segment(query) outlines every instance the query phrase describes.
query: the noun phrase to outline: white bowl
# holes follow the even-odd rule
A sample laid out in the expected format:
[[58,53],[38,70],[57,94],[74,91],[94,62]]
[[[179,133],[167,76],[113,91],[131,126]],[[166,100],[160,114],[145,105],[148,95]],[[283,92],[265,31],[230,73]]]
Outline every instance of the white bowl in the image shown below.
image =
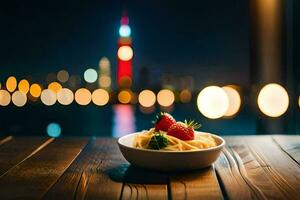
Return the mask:
[[197,169],[204,168],[209,166],[213,164],[217,159],[220,155],[221,151],[225,144],[225,140],[219,136],[213,134],[201,132],[196,131],[195,134],[210,134],[215,140],[218,146],[209,148],[190,151],[167,151],[146,149],[142,149],[133,147],[134,139],[136,135],[142,133],[140,132],[134,133],[126,135],[118,139],[118,144],[121,151],[126,160],[135,166],[150,169],[164,171],[181,171]]

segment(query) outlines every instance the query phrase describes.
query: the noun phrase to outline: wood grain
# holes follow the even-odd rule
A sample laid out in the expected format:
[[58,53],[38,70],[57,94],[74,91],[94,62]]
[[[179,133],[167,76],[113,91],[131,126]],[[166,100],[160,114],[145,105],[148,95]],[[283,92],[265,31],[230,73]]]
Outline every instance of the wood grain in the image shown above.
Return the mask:
[[168,199],[167,186],[165,185],[158,185],[150,184],[152,185],[138,184],[125,184],[123,190],[121,199],[126,200],[144,199],[151,200],[158,200],[156,199],[165,200],[163,199],[167,200]]
[[148,200],[162,199],[160,200],[168,199],[168,190],[167,185],[169,181],[168,174],[161,172],[146,170],[130,166],[124,166],[124,170],[120,173],[124,184],[122,195],[122,199],[126,200],[129,199],[150,199]]
[[242,199],[246,200],[248,199],[252,199],[253,195],[252,194],[251,189],[243,178],[239,170],[238,164],[237,163],[230,151],[228,147],[224,149],[219,158],[215,163],[215,167],[218,175],[220,178],[221,183],[220,183],[224,188],[226,192],[226,196],[230,199]]
[[264,136],[257,139],[251,136],[248,141],[249,145],[253,150],[252,150],[260,160],[262,164],[263,162],[268,167],[264,168],[267,173],[269,173],[272,180],[285,195],[285,199],[300,199],[300,194],[298,191],[300,190],[300,186],[299,182],[300,178],[300,169],[297,163],[292,159],[273,141],[271,137],[264,137]]
[[252,195],[257,199],[284,199],[285,195],[280,189],[277,184],[272,181],[272,177],[270,175],[266,170],[269,166],[265,163],[259,162],[253,154],[253,153],[249,148],[247,142],[243,139],[238,138],[234,139],[228,140],[228,144],[230,148],[231,152],[237,163],[240,171],[241,175],[251,190]]
[[279,136],[273,136],[273,140],[281,147],[283,151],[287,153],[290,157],[300,165],[300,136],[289,135],[285,136],[281,136],[277,135]]
[[223,199],[223,196],[215,174],[214,167],[210,167],[202,170],[197,170],[197,171],[179,174],[175,174],[170,176],[170,183],[171,199],[175,200],[188,199]]
[[[300,188],[299,180],[300,176],[300,169],[297,163],[292,159],[284,152],[280,148],[272,139],[270,136],[249,136],[247,137],[232,137],[228,140],[230,143],[239,144],[243,141],[247,144],[250,151],[253,156],[264,171],[262,177],[258,176],[254,170],[253,183],[256,183],[256,185],[265,195],[265,196],[274,198],[277,196],[284,196],[284,199],[296,199],[300,197],[298,192]],[[247,174],[252,171],[247,170]],[[261,169],[259,173],[262,173]]]
[[34,154],[22,162],[11,169],[0,178],[0,189],[1,197],[5,199],[37,199],[41,198],[46,191],[53,185],[81,151],[87,142],[87,138],[61,138],[55,140],[44,148]]
[[103,138],[67,138],[51,139],[34,137],[24,138],[18,138],[12,137],[0,145],[0,199],[37,199],[42,198],[51,199],[128,199],[234,199],[300,199],[300,176],[299,153],[300,136],[277,136],[248,136],[226,137],[226,146],[213,167],[191,172],[166,173],[146,170],[130,166],[120,153],[115,139]]
[[22,137],[16,137],[12,139],[11,139],[7,142],[1,145],[0,146],[0,177],[11,168],[25,160],[32,153],[41,146],[48,140],[48,138],[38,137],[32,137],[28,138]]
[[125,163],[127,163],[120,153],[116,144],[116,140],[104,138],[98,139],[92,138],[88,145],[57,182],[48,192],[45,197],[47,199],[52,199],[59,196],[63,199],[92,199],[96,198],[109,199],[119,199],[121,194],[122,186],[122,180],[115,181],[111,179],[108,169],[113,169]]

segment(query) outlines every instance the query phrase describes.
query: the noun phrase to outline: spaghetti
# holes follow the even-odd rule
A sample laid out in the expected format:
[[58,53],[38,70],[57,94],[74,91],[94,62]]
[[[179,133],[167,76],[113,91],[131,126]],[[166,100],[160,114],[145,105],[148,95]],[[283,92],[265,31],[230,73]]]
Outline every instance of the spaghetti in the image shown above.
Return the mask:
[[[217,146],[216,142],[213,137],[208,134],[202,133],[204,134],[195,134],[195,139],[193,140],[189,140],[185,141],[172,136],[166,134],[166,132],[160,131],[159,130],[159,134],[162,134],[168,141],[168,143],[166,147],[161,148],[161,150],[172,151],[182,151],[195,150],[204,149],[212,147]],[[133,146],[137,148],[148,149],[150,149],[149,144],[153,136],[157,133],[154,128],[151,128],[151,129],[142,133],[137,135],[135,138]]]

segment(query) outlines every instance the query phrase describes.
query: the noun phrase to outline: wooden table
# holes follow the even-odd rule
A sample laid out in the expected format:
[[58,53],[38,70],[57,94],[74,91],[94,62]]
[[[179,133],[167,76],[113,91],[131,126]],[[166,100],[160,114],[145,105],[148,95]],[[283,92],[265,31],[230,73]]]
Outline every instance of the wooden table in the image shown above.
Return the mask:
[[226,137],[227,145],[217,162],[212,167],[197,171],[182,173],[162,173],[135,168],[130,166],[122,156],[116,144],[116,140],[109,138],[60,138],[56,139],[39,137],[0,137],[0,199],[35,199],[39,198],[54,199],[166,199],[300,199],[300,136],[289,136],[277,135],[275,136],[246,136]]

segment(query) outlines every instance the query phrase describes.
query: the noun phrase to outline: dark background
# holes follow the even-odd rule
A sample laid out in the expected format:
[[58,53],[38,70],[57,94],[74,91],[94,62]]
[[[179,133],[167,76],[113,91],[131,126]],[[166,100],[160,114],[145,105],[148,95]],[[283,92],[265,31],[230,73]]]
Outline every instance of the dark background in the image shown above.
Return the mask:
[[[185,75],[193,76],[195,83],[193,101],[188,105],[175,104],[173,114],[179,119],[194,117],[203,124],[203,129],[223,134],[257,134],[256,124],[257,116],[261,116],[253,106],[254,102],[250,102],[249,91],[251,87],[250,62],[249,6],[247,0],[178,1],[75,1],[6,1],[1,3],[0,10],[0,80],[3,85],[8,76],[13,75],[19,80],[27,77],[33,82],[37,81],[45,84],[46,75],[64,69],[68,70],[71,74],[82,75],[87,66],[97,67],[100,57],[105,56],[110,59],[114,77],[116,68],[116,57],[119,21],[125,9],[129,17],[132,31],[134,54],[134,85],[139,86],[139,72],[142,67],[148,67],[154,81],[159,78],[154,74],[171,74],[178,77]],[[0,115],[1,121],[0,128],[1,134],[32,135],[45,135],[46,126],[51,122],[58,122],[62,127],[62,135],[111,135],[113,131],[115,114],[113,105],[108,105],[100,108],[91,104],[85,108],[74,103],[70,106],[55,105],[47,108],[40,103],[28,104],[22,108],[18,108],[12,105],[5,107],[0,107]],[[243,103],[240,113],[233,119],[210,120],[203,117],[196,108],[195,98],[198,92],[204,87],[211,84],[215,85],[236,84],[243,88],[242,93]],[[282,120],[286,120],[292,117],[293,123],[288,130],[294,133],[299,133],[299,109],[298,104],[300,67],[299,52],[300,43],[299,38],[299,2],[285,1],[286,7],[286,16],[285,20],[288,44],[287,48],[289,67],[289,73],[284,72],[286,82],[293,79],[290,93],[295,94],[290,101],[293,106]],[[137,106],[132,106],[135,118],[134,124],[136,130],[151,127],[150,123],[155,113],[147,115],[141,113]],[[157,105],[156,112],[160,111]]]

